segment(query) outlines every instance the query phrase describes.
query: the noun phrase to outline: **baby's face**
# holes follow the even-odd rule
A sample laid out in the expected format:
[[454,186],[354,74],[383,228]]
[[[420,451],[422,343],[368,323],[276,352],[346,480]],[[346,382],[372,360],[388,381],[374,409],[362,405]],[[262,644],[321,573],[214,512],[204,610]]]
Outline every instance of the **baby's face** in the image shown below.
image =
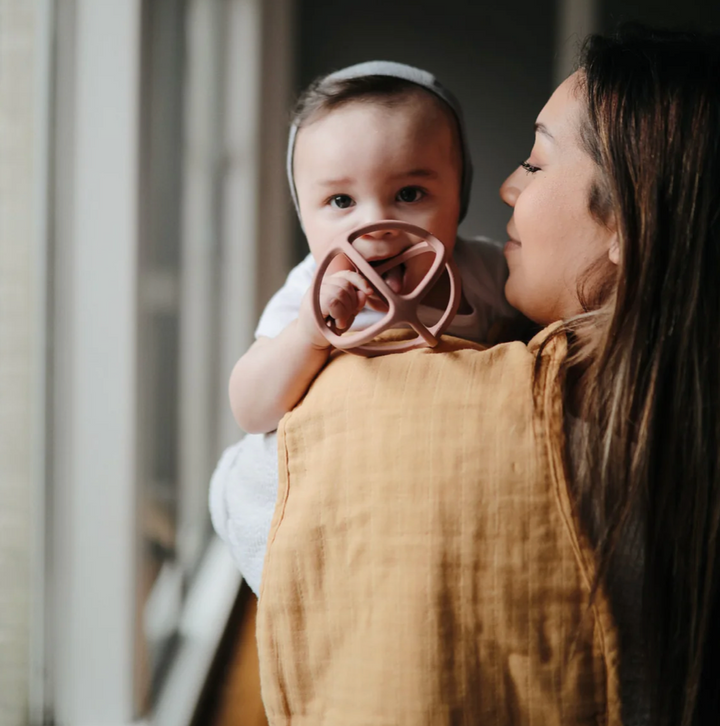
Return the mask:
[[[294,158],[294,177],[304,229],[314,258],[319,261],[333,244],[359,226],[386,219],[397,219],[420,226],[434,235],[452,252],[456,239],[460,202],[461,159],[454,119],[431,98],[419,94],[402,100],[390,108],[371,102],[351,102],[311,122],[298,133]],[[398,231],[376,232],[358,239],[353,245],[369,260],[376,261],[395,256],[417,241]],[[407,291],[415,287],[432,262],[432,255],[421,255],[409,262],[403,278],[403,289]],[[330,271],[342,266],[339,260]]]

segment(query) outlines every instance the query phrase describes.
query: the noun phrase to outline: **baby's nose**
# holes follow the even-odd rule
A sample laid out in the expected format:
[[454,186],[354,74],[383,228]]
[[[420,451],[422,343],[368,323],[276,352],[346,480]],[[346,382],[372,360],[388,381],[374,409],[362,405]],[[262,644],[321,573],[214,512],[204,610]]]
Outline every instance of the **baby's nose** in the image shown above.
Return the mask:
[[372,261],[384,259],[395,256],[403,251],[413,244],[412,241],[404,230],[392,229],[379,229],[364,234],[357,238],[353,244],[356,249],[367,259]]
[[381,229],[383,228],[361,235],[367,239],[376,240],[390,239],[398,237],[401,233],[401,231],[396,229]]

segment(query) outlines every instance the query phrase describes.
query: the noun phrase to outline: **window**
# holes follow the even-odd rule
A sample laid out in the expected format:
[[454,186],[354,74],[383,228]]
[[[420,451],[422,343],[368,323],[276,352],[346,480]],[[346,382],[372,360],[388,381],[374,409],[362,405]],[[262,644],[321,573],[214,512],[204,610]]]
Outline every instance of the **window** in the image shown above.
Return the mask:
[[48,360],[48,466],[44,549],[46,611],[37,615],[34,630],[47,633],[36,655],[33,709],[69,726],[148,721],[159,725],[188,723],[239,585],[239,574],[210,528],[207,504],[208,479],[223,447],[240,437],[226,403],[226,380],[233,362],[249,343],[259,307],[281,282],[291,258],[287,216],[262,201],[265,190],[284,198],[284,155],[288,78],[290,0],[130,0],[47,2],[43,12],[56,40],[47,62],[50,155],[47,170]]

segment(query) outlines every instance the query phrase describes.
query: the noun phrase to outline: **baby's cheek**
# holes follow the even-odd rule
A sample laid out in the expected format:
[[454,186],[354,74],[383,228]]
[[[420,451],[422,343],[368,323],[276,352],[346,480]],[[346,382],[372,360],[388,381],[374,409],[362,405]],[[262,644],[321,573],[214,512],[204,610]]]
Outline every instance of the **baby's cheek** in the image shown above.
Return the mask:
[[331,275],[338,272],[348,270],[353,270],[356,268],[344,254],[340,254],[333,259],[328,268],[326,275]]
[[435,257],[434,253],[426,253],[413,258],[407,263],[407,271],[405,277],[405,292],[407,293],[415,289],[421,282],[432,266]]

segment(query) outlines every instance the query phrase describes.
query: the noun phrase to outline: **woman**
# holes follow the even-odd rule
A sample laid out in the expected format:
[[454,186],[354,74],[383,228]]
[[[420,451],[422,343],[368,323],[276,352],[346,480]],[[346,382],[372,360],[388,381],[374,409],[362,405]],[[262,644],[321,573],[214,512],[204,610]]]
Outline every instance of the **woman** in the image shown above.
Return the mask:
[[[562,370],[565,438],[559,428],[551,443],[570,471],[568,488],[584,529],[594,544],[597,563],[594,592],[607,587],[620,634],[620,673],[624,723],[701,724],[715,722],[720,704],[720,672],[716,647],[720,640],[718,537],[720,513],[720,287],[715,279],[720,267],[720,49],[716,39],[672,33],[658,34],[635,28],[622,31],[616,38],[590,38],[579,71],[560,86],[537,118],[535,144],[529,158],[502,184],[501,197],[513,209],[506,252],[510,274],[505,291],[510,302],[538,324],[557,324],[544,338],[535,356],[538,382],[543,349],[559,338],[567,339],[568,351]],[[489,365],[502,365],[501,358],[480,354]]]
[[575,498],[597,545],[601,574],[624,583],[645,557],[639,572],[639,615],[644,641],[625,635],[643,655],[654,723],[687,724],[716,720],[720,702],[719,623],[720,427],[720,288],[717,283],[720,259],[720,45],[715,38],[632,30],[611,39],[595,37],[588,43],[580,71],[561,85],[538,118],[535,145],[528,161],[504,183],[500,194],[513,209],[506,254],[511,273],[506,289],[509,302],[539,323],[567,320],[559,331],[572,341],[565,411]]

